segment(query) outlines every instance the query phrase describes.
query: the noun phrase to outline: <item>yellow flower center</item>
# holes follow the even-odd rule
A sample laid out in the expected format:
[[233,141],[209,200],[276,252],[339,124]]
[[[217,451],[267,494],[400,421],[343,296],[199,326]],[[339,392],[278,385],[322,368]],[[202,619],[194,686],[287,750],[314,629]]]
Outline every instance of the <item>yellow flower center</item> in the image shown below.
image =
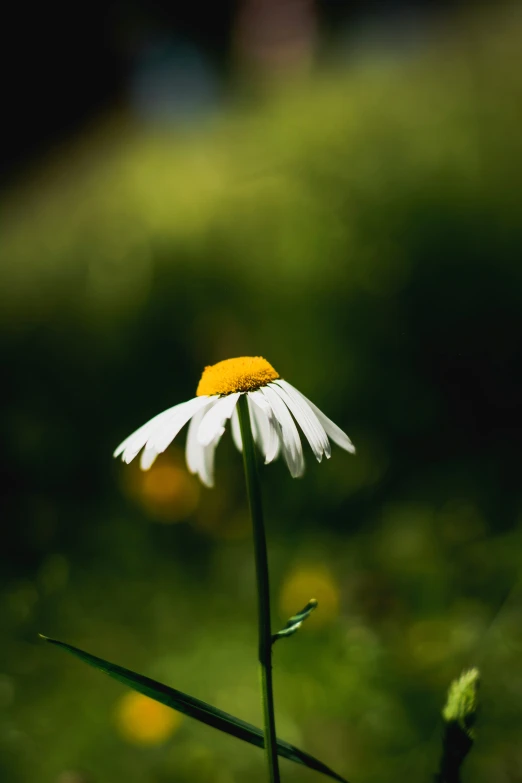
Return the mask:
[[203,373],[196,391],[196,396],[215,395],[225,395],[236,392],[249,392],[267,384],[280,377],[271,365],[263,357],[240,357],[232,359],[228,359],[206,367]]

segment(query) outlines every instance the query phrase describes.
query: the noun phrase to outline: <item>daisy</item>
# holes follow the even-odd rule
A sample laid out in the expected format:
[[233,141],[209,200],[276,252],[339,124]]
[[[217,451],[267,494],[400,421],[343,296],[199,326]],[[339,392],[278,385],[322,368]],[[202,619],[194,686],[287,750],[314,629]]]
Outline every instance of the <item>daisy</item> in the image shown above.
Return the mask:
[[214,457],[216,448],[224,432],[227,421],[231,420],[232,436],[238,449],[242,451],[242,440],[236,406],[241,395],[247,395],[248,404],[255,442],[263,455],[266,464],[271,463],[281,452],[292,476],[299,477],[304,473],[304,456],[298,425],[308,441],[317,460],[332,456],[329,439],[353,455],[355,448],[345,433],[297,389],[281,378],[268,361],[261,357],[240,357],[226,360],[205,368],[193,399],[179,404],[157,415],[124,440],[114,452],[114,457],[121,456],[124,463],[129,463],[141,452],[140,466],[144,470],[149,469],[158,455],[167,448],[185,424],[189,423],[186,447],[186,460],[189,471],[197,475],[206,486],[211,487],[214,482]]

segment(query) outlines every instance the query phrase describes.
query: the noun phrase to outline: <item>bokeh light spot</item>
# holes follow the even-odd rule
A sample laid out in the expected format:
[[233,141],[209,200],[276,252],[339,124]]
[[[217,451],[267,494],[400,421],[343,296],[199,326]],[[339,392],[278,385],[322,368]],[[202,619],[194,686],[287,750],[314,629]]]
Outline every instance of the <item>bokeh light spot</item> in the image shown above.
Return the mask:
[[130,743],[142,745],[158,745],[164,742],[176,732],[182,723],[183,717],[180,713],[161,704],[139,693],[132,691],[125,694],[116,705],[115,719],[118,730],[122,737]]
[[193,514],[198,506],[200,497],[200,491],[198,483],[194,477],[189,474],[179,454],[172,448],[172,454],[161,455],[149,471],[142,471],[136,466],[123,477],[126,482],[127,493],[133,497],[155,521],[166,523],[173,523],[187,519]]

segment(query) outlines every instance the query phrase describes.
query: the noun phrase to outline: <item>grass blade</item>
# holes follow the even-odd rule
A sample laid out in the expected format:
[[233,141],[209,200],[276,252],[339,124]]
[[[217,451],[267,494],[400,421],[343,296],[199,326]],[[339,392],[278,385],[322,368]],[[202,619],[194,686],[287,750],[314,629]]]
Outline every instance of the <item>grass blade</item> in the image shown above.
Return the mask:
[[[196,698],[120,666],[90,654],[64,642],[41,636],[47,642],[63,649],[94,668],[98,669],[127,686],[161,703],[197,720],[260,748],[264,748],[264,739],[262,731],[253,725]],[[326,775],[340,783],[349,783],[345,779],[333,771],[319,760],[284,741],[278,739],[277,744],[278,755]]]

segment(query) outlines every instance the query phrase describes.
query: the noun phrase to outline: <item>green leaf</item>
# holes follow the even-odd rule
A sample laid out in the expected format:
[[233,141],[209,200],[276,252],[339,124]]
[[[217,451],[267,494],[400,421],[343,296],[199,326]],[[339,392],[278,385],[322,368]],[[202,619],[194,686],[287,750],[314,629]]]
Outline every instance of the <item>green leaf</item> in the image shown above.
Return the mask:
[[304,621],[309,617],[313,610],[317,607],[318,603],[316,599],[311,599],[305,607],[299,612],[288,620],[284,628],[272,636],[272,643],[275,643],[278,639],[287,637],[293,635],[301,626]]
[[[92,655],[68,644],[40,635],[42,639],[65,650],[89,665],[104,672],[111,677],[139,692],[186,715],[260,748],[264,748],[264,739],[262,731],[256,727],[207,703],[161,683]],[[278,755],[326,775],[342,783],[349,783],[320,761],[285,741],[277,740]]]

